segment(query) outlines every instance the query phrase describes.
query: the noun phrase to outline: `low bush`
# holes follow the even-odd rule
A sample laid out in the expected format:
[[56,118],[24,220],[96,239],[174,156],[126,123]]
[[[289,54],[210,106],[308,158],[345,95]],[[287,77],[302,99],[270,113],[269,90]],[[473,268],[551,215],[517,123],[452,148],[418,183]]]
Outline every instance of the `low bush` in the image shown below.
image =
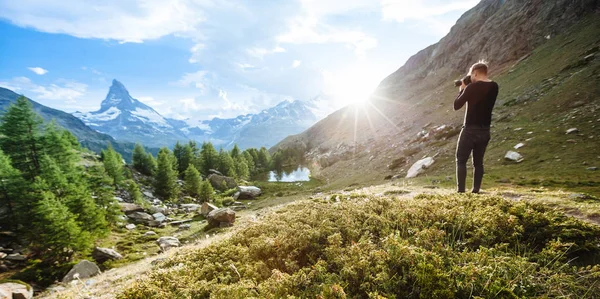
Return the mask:
[[176,256],[159,266],[122,293],[119,298],[382,298],[588,298],[600,293],[600,267],[596,264],[600,251],[600,228],[580,221],[540,205],[506,200],[500,197],[461,195],[419,195],[414,198],[364,197],[337,197],[335,201],[311,201],[290,205],[269,216],[262,222],[243,229],[224,242]]

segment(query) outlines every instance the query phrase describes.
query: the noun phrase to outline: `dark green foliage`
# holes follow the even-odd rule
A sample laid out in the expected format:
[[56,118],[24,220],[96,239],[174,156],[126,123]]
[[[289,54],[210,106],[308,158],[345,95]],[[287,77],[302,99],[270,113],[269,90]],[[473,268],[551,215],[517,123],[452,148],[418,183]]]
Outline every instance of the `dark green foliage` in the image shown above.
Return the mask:
[[20,216],[21,212],[17,207],[19,205],[19,201],[23,200],[22,195],[25,188],[25,182],[20,172],[12,167],[10,158],[7,156],[0,149],[0,209],[5,210],[4,214],[0,215],[0,226],[16,230],[17,228],[17,224],[22,222],[18,221],[23,217]]
[[191,196],[196,198],[200,196],[201,190],[202,179],[199,173],[194,166],[190,164],[185,172],[184,187],[187,193]]
[[252,155],[247,150],[242,153],[242,154],[246,161],[249,171],[251,175],[254,174],[255,167],[255,163]]
[[143,174],[149,176],[153,175],[156,170],[156,162],[154,158],[151,153],[147,153],[142,145],[136,143],[133,153],[132,158],[133,168]]
[[233,159],[230,154],[226,151],[222,149],[221,149],[219,153],[219,158],[218,169],[222,174],[226,176],[235,177],[236,175],[235,167]]
[[34,112],[30,103],[25,97],[20,96],[14,104],[9,107],[5,114],[1,117],[0,132],[0,147],[11,159],[14,167],[22,172],[26,179],[32,181],[40,172],[39,158],[43,152],[42,138],[39,129],[42,123],[41,117]]
[[189,165],[193,163],[194,158],[194,154],[193,143],[189,143],[182,146],[178,141],[174,148],[173,153],[177,159],[179,178],[183,178],[186,171]]
[[269,168],[270,164],[270,155],[268,151],[265,147],[261,147],[260,151],[258,153],[258,159],[257,163],[254,164],[258,165],[256,166],[264,170],[266,170]]
[[235,144],[233,148],[230,152],[231,157],[235,160],[241,155],[241,152],[237,144]]
[[199,198],[201,202],[206,202],[211,201],[214,197],[214,190],[211,184],[207,181],[203,181],[201,184]]
[[96,164],[87,168],[87,169],[84,173],[84,177],[95,203],[97,208],[103,210],[107,223],[112,224],[116,223],[119,217],[122,213],[118,204],[114,197],[115,190],[113,184],[113,180],[106,172],[102,164]]
[[113,149],[111,144],[109,144],[107,149],[102,151],[101,155],[103,164],[105,169],[107,173],[113,180],[114,187],[121,184],[124,178],[123,160],[120,154]]
[[172,154],[168,148],[162,148],[159,152],[157,162],[157,169],[154,182],[155,192],[158,196],[165,200],[176,199],[179,193],[179,189],[177,183],[177,163],[175,158]]
[[201,149],[200,153],[200,157],[199,161],[200,167],[199,171],[204,175],[208,175],[210,169],[217,169],[219,165],[219,154],[214,147],[211,142],[204,142]]
[[208,298],[474,298],[590,298],[600,293],[600,267],[596,265],[574,265],[569,261],[583,253],[599,256],[600,250],[600,228],[576,220],[541,206],[489,196],[425,195],[412,199],[393,199],[377,197],[351,199],[341,194],[339,203],[318,200],[288,206],[266,218],[260,223],[248,227],[235,234],[227,241],[174,257],[149,274],[147,278],[139,280],[117,298],[169,298],[173,297]]
[[52,121],[46,125],[45,131],[42,139],[44,152],[46,154],[56,162],[63,171],[73,171],[75,167],[75,162],[79,161],[78,149],[79,151],[79,144],[77,143],[73,144],[73,140],[74,136],[67,131],[59,129],[54,121]]
[[234,160],[236,177],[239,179],[243,179],[244,180],[249,178],[250,172],[247,161],[246,160],[243,155],[240,155]]

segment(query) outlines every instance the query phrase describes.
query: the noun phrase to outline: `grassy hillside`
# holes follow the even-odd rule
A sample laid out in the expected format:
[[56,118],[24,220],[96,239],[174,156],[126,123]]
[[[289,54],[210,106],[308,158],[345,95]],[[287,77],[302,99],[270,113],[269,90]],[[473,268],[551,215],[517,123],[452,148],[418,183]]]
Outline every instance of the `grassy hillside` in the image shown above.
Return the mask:
[[[600,83],[600,17],[592,14],[558,36],[554,36],[515,63],[504,65],[500,70],[492,63],[491,78],[499,83],[500,91],[493,118],[492,139],[485,159],[487,175],[484,181],[484,189],[496,184],[512,184],[564,188],[600,194],[600,176],[598,171],[587,170],[588,167],[600,167]],[[376,94],[368,107],[348,107],[322,121],[302,134],[290,137],[277,146],[305,147],[313,163],[314,174],[328,180],[332,188],[341,188],[353,184],[365,185],[382,182],[385,176],[399,175],[403,177],[412,163],[426,156],[435,156],[436,163],[423,175],[429,177],[428,184],[452,180],[454,173],[454,151],[464,111],[454,112],[451,106],[457,92],[451,81],[461,75],[457,72],[448,78],[447,69],[429,73],[425,78],[408,78],[398,83],[391,91],[389,86],[384,94]],[[508,163],[502,157],[520,141],[527,145],[518,150],[526,159],[520,163]],[[441,134],[428,138],[419,138],[417,134],[422,131],[429,132],[443,124],[451,128]],[[565,135],[566,130],[574,127],[580,130],[577,134]]]
[[162,263],[123,292],[118,298],[418,298],[546,298],[550,297],[589,298],[600,293],[600,269],[597,265],[600,257],[600,229],[537,204],[506,199],[497,196],[419,195],[413,198],[402,196],[403,190],[398,189],[379,195],[353,193],[333,195],[291,205],[271,214],[261,222],[241,230],[225,241],[202,249],[185,252]]

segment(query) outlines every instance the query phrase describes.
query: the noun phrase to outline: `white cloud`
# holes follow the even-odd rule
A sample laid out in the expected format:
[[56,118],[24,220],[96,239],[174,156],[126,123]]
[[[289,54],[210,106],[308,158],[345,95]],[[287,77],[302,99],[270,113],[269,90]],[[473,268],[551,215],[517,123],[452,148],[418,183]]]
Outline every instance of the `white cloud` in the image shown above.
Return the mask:
[[154,97],[148,96],[138,96],[137,99],[143,103],[153,108],[164,106],[165,104],[164,102],[156,100]]
[[261,59],[262,59],[267,55],[277,53],[285,53],[286,49],[279,46],[276,47],[272,49],[270,49],[258,47],[247,49],[247,53],[251,56]]
[[228,98],[227,96],[227,92],[223,90],[219,90],[219,98],[223,99],[225,101],[225,105],[222,108],[225,110],[243,110],[241,106],[240,105],[236,103],[232,103]]
[[184,34],[194,32],[199,24],[205,21],[204,9],[214,4],[209,0],[106,0],[101,2],[93,0],[65,0],[57,1],[35,0],[21,0],[19,1],[2,1],[0,12],[0,17],[8,20],[21,27],[31,27],[43,32],[54,33],[63,33],[82,38],[95,38],[116,40],[122,42],[141,42],[171,34]]
[[202,70],[192,73],[185,73],[180,80],[176,82],[173,82],[170,84],[182,87],[188,87],[192,86],[199,89],[204,90],[207,88],[207,76],[210,72]]
[[48,73],[48,71],[40,67],[28,67],[29,70],[37,74],[38,75],[43,75],[47,73]]
[[477,4],[480,0],[454,0],[450,1],[446,0],[426,0],[422,1],[398,0],[381,0],[382,15],[384,20],[393,20],[399,22],[403,22],[408,19],[419,20],[426,20],[431,17],[438,16],[454,11],[469,9]]
[[197,111],[201,109],[201,106],[199,106],[194,98],[185,98],[178,101],[182,104],[183,104],[183,106],[186,111]]
[[87,90],[88,85],[71,80],[60,79],[51,84],[45,86],[36,84],[33,81],[26,77],[16,77],[8,81],[0,82],[0,86],[7,88],[19,93],[23,93],[37,101],[40,100],[63,101],[63,103],[74,103],[85,95]]
[[188,63],[198,63],[200,59],[201,51],[206,48],[206,45],[203,43],[197,43],[190,49],[191,55],[191,56],[188,61],[190,62]]
[[294,60],[292,64],[292,68],[296,68],[301,65],[301,61],[299,60]]

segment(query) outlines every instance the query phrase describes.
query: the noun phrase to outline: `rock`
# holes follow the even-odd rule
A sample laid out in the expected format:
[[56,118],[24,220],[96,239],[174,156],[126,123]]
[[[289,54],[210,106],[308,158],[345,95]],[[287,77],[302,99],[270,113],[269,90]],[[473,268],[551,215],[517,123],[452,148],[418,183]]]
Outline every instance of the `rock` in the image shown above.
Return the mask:
[[12,254],[10,254],[5,257],[4,259],[9,261],[18,262],[24,262],[28,259],[26,257],[20,254],[16,253]]
[[238,186],[238,191],[234,194],[233,198],[236,200],[241,199],[253,199],[261,195],[262,193],[261,189],[257,187],[253,186]]
[[109,260],[119,260],[123,258],[123,256],[114,250],[112,249],[107,248],[95,247],[95,248],[92,253],[92,256],[95,261],[101,264],[102,263]]
[[211,184],[215,190],[224,191],[230,189],[236,188],[237,184],[233,178],[220,175],[216,174],[212,174],[208,176],[208,179]]
[[187,212],[191,212],[196,211],[202,207],[202,205],[198,204],[182,204],[181,203],[180,208],[186,211]]
[[125,213],[126,214],[130,214],[136,212],[144,212],[144,208],[143,208],[139,205],[131,203],[119,203],[119,204],[121,211]]
[[179,247],[181,245],[180,241],[176,238],[171,236],[165,236],[167,237],[163,237],[159,238],[156,242],[160,247],[162,251],[166,251],[170,249],[175,247]]
[[217,174],[215,175],[223,176],[223,174],[217,170],[213,169],[209,169],[209,175],[212,174]]
[[569,198],[572,199],[587,199],[587,196],[584,194],[577,193],[573,193],[569,195]]
[[120,197],[115,196],[114,198],[113,196],[113,199],[121,203],[124,202],[124,199]]
[[183,224],[179,226],[178,229],[178,230],[182,231],[180,230],[188,230],[192,227],[191,226],[190,224]]
[[576,128],[571,128],[567,130],[566,133],[567,134],[577,133],[580,131]]
[[392,175],[391,179],[394,180],[400,179],[402,176],[401,174],[397,174],[393,176]]
[[162,213],[155,213],[151,216],[155,219],[154,220],[160,223],[164,222],[166,220],[166,216]]
[[523,147],[526,145],[523,143],[519,143],[513,147],[515,148],[513,149],[518,149]]
[[518,162],[520,162],[524,159],[522,155],[517,152],[512,151],[508,151],[505,156],[504,158],[507,160]]
[[208,222],[210,226],[216,227],[220,227],[221,223],[225,223],[229,225],[232,225],[235,221],[235,213],[232,209],[228,208],[223,208],[221,209],[217,209],[210,212],[207,216]]
[[94,263],[86,260],[82,260],[72,268],[62,280],[63,283],[68,283],[76,279],[75,276],[77,273],[79,279],[84,279],[92,277],[101,273],[99,267]]
[[135,229],[136,227],[136,225],[134,224],[127,224],[125,227],[126,229],[131,230]]
[[145,235],[142,236],[150,236],[157,235],[157,233],[153,231],[149,231],[143,234]]
[[423,172],[426,169],[432,165],[435,161],[432,157],[427,157],[416,162],[411,166],[407,173],[406,178],[413,178],[417,176]]
[[587,168],[586,169],[586,170],[593,171],[597,171],[598,169],[598,167],[589,167]]
[[143,212],[134,212],[126,216],[128,216],[131,219],[138,222],[148,222],[154,220],[154,218],[150,214]]
[[0,260],[5,258],[7,255],[6,253],[2,252],[0,252]]
[[205,201],[202,205],[201,210],[201,214],[205,216],[205,217],[212,211],[218,209],[218,207],[210,203],[206,202]]
[[5,298],[10,299],[29,299],[33,298],[33,288],[29,285],[23,282],[18,281],[13,281],[9,282],[0,284],[0,298],[3,299]]
[[171,224],[169,225],[176,226],[186,223],[193,221],[193,219],[186,219],[184,220],[175,221],[168,223]]
[[594,54],[590,54],[584,57],[584,61],[589,62],[593,60],[594,60],[595,56]]

